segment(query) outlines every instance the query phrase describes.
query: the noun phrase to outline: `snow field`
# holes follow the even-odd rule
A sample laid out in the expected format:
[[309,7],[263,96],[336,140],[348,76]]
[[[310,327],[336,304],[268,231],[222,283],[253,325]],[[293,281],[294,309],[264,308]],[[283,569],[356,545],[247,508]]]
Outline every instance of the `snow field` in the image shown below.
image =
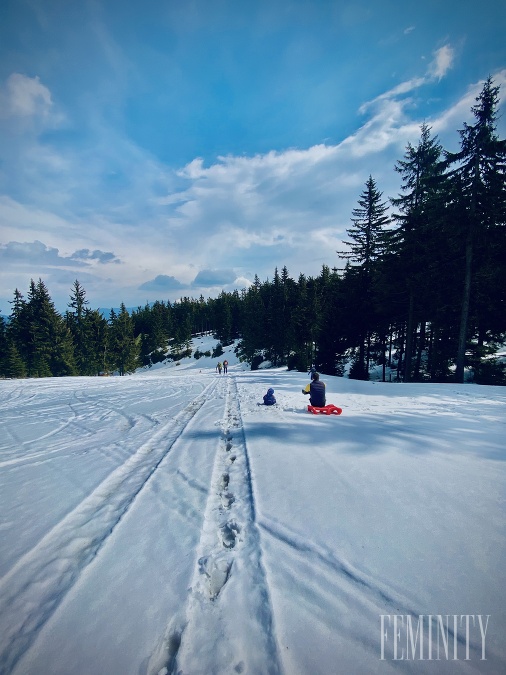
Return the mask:
[[[80,378],[0,382],[0,532],[0,672],[21,675],[78,675],[90,673],[165,675],[169,673],[390,673],[503,673],[506,665],[505,442],[506,392],[501,388],[466,385],[403,385],[359,382],[325,377],[328,401],[344,408],[341,417],[316,417],[306,412],[307,399],[299,392],[309,377],[281,369],[245,372],[229,352],[230,375],[220,377],[214,373],[215,360],[162,365],[125,378]],[[464,637],[457,635],[458,659],[393,661],[391,626],[384,660],[380,660],[380,615],[490,614],[486,638],[487,661],[480,660],[482,644],[477,626],[470,633],[470,658],[466,662]],[[279,403],[271,408],[258,405],[270,385]]]

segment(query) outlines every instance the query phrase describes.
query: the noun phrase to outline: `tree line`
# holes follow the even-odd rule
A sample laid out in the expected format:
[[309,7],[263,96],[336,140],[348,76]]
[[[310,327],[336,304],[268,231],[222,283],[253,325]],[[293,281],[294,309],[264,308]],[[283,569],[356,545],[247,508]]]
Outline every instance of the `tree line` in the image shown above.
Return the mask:
[[193,334],[212,331],[222,345],[238,340],[237,353],[255,369],[262,360],[305,372],[312,363],[325,374],[343,374],[348,367],[350,377],[367,380],[372,364],[382,368],[383,379],[392,378],[405,381],[464,381],[465,368],[471,368],[476,382],[506,384],[505,368],[490,356],[506,338],[506,141],[499,139],[496,129],[499,89],[489,77],[472,108],[475,123],[462,125],[459,152],[446,152],[428,125],[422,124],[417,145],[409,143],[394,168],[402,180],[399,196],[386,201],[373,176],[369,176],[352,212],[344,250],[336,253],[346,262],[343,269],[324,265],[317,278],[300,274],[297,280],[291,278],[286,267],[262,283],[256,275],[253,285],[241,291],[223,292],[215,299],[182,298],[174,303],[159,301],[129,312],[123,304],[118,312],[111,310],[109,318],[89,308],[84,289],[76,279],[65,315],[58,314],[43,281],[32,281],[26,299],[16,289],[8,322],[0,322],[0,374],[9,377],[36,377],[68,375],[93,375],[115,371],[123,374],[162,360],[191,354],[190,341]]

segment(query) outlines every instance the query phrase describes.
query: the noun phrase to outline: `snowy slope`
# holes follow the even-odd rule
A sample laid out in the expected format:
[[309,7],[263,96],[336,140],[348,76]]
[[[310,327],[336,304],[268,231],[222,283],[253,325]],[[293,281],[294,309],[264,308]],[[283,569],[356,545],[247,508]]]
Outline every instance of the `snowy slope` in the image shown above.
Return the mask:
[[[0,532],[0,672],[27,675],[258,673],[502,673],[506,671],[505,438],[506,391],[502,388],[455,385],[381,384],[326,377],[328,400],[344,408],[339,418],[309,416],[301,389],[308,377],[281,369],[248,372],[229,351],[230,372],[226,378],[213,372],[218,358],[158,366],[124,378],[72,378],[0,382]],[[473,615],[466,647],[465,626],[450,634],[451,645],[438,662],[412,657],[400,637],[395,662],[393,624],[384,619],[388,632],[381,661],[380,615],[392,616]],[[258,405],[268,387],[273,386],[279,404],[273,409]],[[478,616],[486,620],[486,660],[481,660],[483,643]]]

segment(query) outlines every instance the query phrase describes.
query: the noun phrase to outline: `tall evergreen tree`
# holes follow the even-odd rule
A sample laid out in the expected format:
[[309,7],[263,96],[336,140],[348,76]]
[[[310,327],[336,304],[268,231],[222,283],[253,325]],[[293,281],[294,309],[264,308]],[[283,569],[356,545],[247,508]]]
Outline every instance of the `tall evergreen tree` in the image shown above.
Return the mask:
[[257,275],[255,275],[254,282],[250,288],[244,293],[242,301],[244,305],[242,316],[241,339],[239,346],[239,352],[242,358],[252,364],[254,359],[259,357],[260,353],[267,348],[268,344],[265,338],[266,308],[262,292],[262,285]]
[[23,362],[25,367],[25,371],[28,372],[28,346],[30,338],[30,327],[28,317],[27,302],[17,287],[14,292],[14,299],[10,301],[11,307],[11,311],[7,328],[7,338],[15,347],[19,356]]
[[37,283],[31,280],[26,309],[30,328],[28,346],[28,375],[38,377],[71,375],[76,374],[72,336],[64,320],[56,310],[45,283],[40,278]]
[[0,316],[0,376],[5,376],[5,367],[7,351],[8,342],[7,338],[7,334],[5,322],[3,316]]
[[134,371],[139,365],[138,357],[139,353],[138,345],[134,335],[134,328],[132,320],[123,302],[120,306],[120,311],[118,315],[111,311],[110,328],[110,338],[109,358],[121,376]]
[[371,329],[374,322],[373,317],[374,306],[372,301],[373,283],[375,266],[385,251],[386,241],[385,229],[390,220],[387,214],[388,208],[387,203],[382,201],[382,194],[378,189],[375,180],[370,176],[365,185],[365,189],[361,194],[358,201],[358,206],[352,212],[352,221],[355,226],[346,230],[350,240],[343,242],[349,245],[349,250],[339,253],[344,258],[355,263],[355,267],[349,267],[347,273],[355,282],[356,297],[358,304],[358,310],[356,318],[359,337],[358,352],[358,357],[353,369],[353,376],[358,379],[368,379],[368,372]]
[[72,336],[74,347],[74,353],[77,370],[79,374],[84,375],[93,374],[94,370],[89,362],[93,360],[92,354],[90,354],[90,347],[86,333],[86,326],[85,322],[87,305],[89,304],[86,298],[86,292],[77,279],[75,280],[72,287],[70,299],[68,305],[69,309],[66,314],[66,320]]
[[10,378],[25,378],[27,373],[25,365],[16,347],[12,342],[8,340],[6,346],[5,355],[2,361],[2,371],[5,377]]
[[493,85],[493,80],[489,76],[471,109],[476,122],[472,125],[465,123],[463,129],[459,131],[461,139],[460,152],[447,154],[449,165],[456,164],[456,168],[452,170],[451,175],[458,187],[460,198],[459,212],[463,217],[461,221],[461,236],[464,247],[463,284],[460,323],[455,377],[458,382],[463,382],[467,342],[469,335],[469,322],[472,292],[481,255],[487,251],[491,233],[498,225],[504,227],[505,182],[506,141],[498,138],[496,131],[497,112],[499,97],[499,87]]
[[[395,169],[402,177],[401,196],[391,199],[392,204],[401,212],[393,215],[399,226],[390,238],[390,243],[397,255],[397,265],[400,269],[397,284],[402,279],[407,294],[406,343],[403,379],[408,382],[413,375],[418,379],[420,359],[416,359],[417,366],[413,367],[413,345],[415,329],[419,322],[423,324],[428,317],[424,314],[430,294],[434,292],[435,279],[430,273],[434,261],[441,259],[441,248],[446,243],[441,236],[443,212],[444,174],[443,150],[437,139],[431,137],[429,125],[423,124],[421,128],[421,135],[418,145],[414,148],[409,142],[403,159],[397,162]],[[424,346],[420,340],[418,357]]]
[[91,310],[86,307],[84,318],[84,328],[86,343],[86,366],[88,375],[98,375],[101,373],[107,373],[109,369],[107,358],[108,334],[108,325],[107,321],[97,309]]

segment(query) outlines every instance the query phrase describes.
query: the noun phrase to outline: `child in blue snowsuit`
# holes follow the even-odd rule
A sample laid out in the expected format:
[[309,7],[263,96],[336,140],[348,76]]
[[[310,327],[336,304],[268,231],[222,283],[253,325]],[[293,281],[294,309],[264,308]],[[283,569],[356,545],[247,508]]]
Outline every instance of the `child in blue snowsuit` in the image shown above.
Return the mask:
[[269,388],[267,392],[263,397],[264,405],[272,405],[276,404],[276,400],[274,396],[274,389],[270,388]]

